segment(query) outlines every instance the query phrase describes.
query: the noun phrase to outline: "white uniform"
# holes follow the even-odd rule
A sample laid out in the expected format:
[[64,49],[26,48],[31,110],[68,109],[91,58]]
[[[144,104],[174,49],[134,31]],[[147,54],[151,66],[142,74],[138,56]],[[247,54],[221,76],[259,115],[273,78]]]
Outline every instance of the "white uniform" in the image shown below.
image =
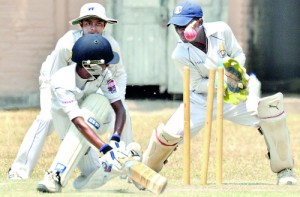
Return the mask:
[[[24,138],[16,158],[11,167],[11,171],[17,173],[22,179],[28,179],[32,171],[35,166],[40,155],[46,138],[53,130],[52,118],[50,108],[51,110],[51,97],[49,80],[52,75],[61,68],[71,64],[71,52],[74,44],[83,34],[83,30],[70,30],[62,37],[58,41],[55,48],[42,65],[39,78],[40,88],[40,105],[41,109],[40,113],[34,121]],[[121,97],[125,108],[127,116],[123,131],[122,140],[127,143],[132,142],[131,124],[128,111],[124,101],[126,91],[127,75],[121,59],[118,64],[111,64],[109,67],[115,81],[117,83],[121,93]],[[110,42],[112,49],[120,55],[120,48],[117,42],[110,36],[103,32],[103,36]],[[110,126],[112,132],[113,125]]]
[[[84,117],[80,108],[81,103],[86,97],[92,93],[100,93],[107,97],[110,103],[112,103],[122,99],[122,95],[112,76],[111,72],[107,69],[104,71],[103,76],[99,76],[96,80],[92,81],[86,80],[82,80],[83,84],[80,89],[76,83],[76,82],[79,77],[76,71],[76,64],[74,63],[67,67],[62,68],[51,78],[52,100],[52,113],[55,130],[63,141],[63,139],[69,127],[69,125],[72,119],[79,116]],[[63,119],[58,115],[63,113]],[[68,123],[66,127],[64,120]],[[63,78],[65,80],[60,80]]]
[[[241,48],[228,25],[223,22],[216,22],[212,23],[204,23],[203,25],[207,38],[207,54],[197,48],[191,44],[179,41],[172,55],[173,60],[182,71],[183,66],[189,66],[190,70],[190,85],[191,89],[190,96],[190,115],[191,137],[193,137],[204,127],[206,114],[206,105],[208,86],[208,69],[212,66],[210,61],[207,57],[220,64],[230,58],[236,59],[243,66],[245,62],[245,56]],[[285,116],[282,101],[282,93],[278,94],[261,99],[255,95],[249,95],[245,102],[241,101],[236,105],[228,103],[224,103],[223,110],[223,118],[230,121],[241,125],[250,126],[258,128],[261,127],[264,135],[268,150],[271,154],[270,165],[272,171],[278,173],[284,170],[293,168],[293,161],[290,147],[288,130],[285,121]],[[162,130],[172,136],[183,136],[184,124],[183,118],[184,114],[184,107],[182,103],[177,110],[168,121]],[[296,184],[296,180],[290,173],[287,180],[292,184]],[[215,119],[216,115],[216,97],[214,97],[213,119]],[[225,53],[220,53],[222,48],[225,48]],[[287,184],[285,179],[279,184]],[[272,105],[276,106],[276,110],[272,110]]]
[[[206,105],[208,86],[208,75],[210,67],[215,67],[207,57],[209,57],[216,62],[222,62],[230,58],[237,59],[243,66],[245,62],[245,56],[241,48],[237,42],[228,25],[222,22],[217,22],[213,23],[207,23],[203,24],[207,38],[207,54],[196,47],[189,43],[184,43],[180,39],[172,55],[172,57],[175,63],[179,68],[182,73],[183,66],[188,66],[190,69],[190,85],[191,89],[190,96],[190,127],[191,137],[194,137],[203,127],[205,123],[206,111]],[[143,155],[143,162],[157,172],[158,172],[162,169],[164,162],[170,155],[176,147],[178,143],[182,141],[184,132],[184,106],[182,103],[165,125],[161,125],[153,131],[148,147]],[[257,97],[249,97],[247,102],[241,102],[237,105],[224,103],[224,107],[223,118],[243,125],[258,126],[259,121],[256,110],[259,101]],[[214,111],[213,116],[216,117],[216,97],[214,103]],[[225,49],[225,53],[220,53],[220,49]]]
[[[111,72],[107,69],[103,72],[102,76],[98,76],[97,80],[91,81],[81,79],[76,72],[76,64],[71,64],[70,66],[62,68],[52,76],[51,80],[52,100],[52,114],[55,130],[61,139],[63,140],[70,126],[72,119],[79,116],[84,117],[84,114],[79,107],[84,99],[89,95],[93,93],[100,93],[107,97],[110,103],[117,101],[122,99],[122,94],[113,79]],[[82,157],[78,164],[81,174],[87,176],[92,172],[97,169],[100,165],[97,152],[94,149],[90,149],[90,151]],[[49,171],[55,171],[58,163],[60,163],[60,159],[64,159],[67,154],[74,154],[69,150],[64,150],[58,149],[65,152],[64,155],[58,152],[57,155],[61,155],[63,158],[56,156],[55,160],[52,165]],[[98,134],[103,134],[108,130],[104,129]],[[113,118],[111,122],[106,122],[107,126],[114,122]],[[126,136],[128,131],[123,131],[122,134]],[[112,109],[111,113],[115,113]]]
[[[191,129],[191,137],[195,136],[204,126],[206,113],[206,103],[208,87],[208,68],[212,66],[207,58],[207,56],[211,58],[216,62],[222,62],[230,58],[236,59],[243,66],[245,62],[245,56],[241,48],[228,25],[223,22],[215,22],[211,23],[204,23],[203,25],[207,38],[207,54],[189,43],[185,43],[180,40],[172,55],[172,57],[176,65],[182,70],[184,66],[189,66],[190,70],[190,81],[191,91],[190,95]],[[252,97],[248,96],[247,102],[241,102],[237,105],[224,103],[224,107],[223,118],[242,125],[258,127],[259,120],[257,116],[257,107],[259,99],[258,97]],[[167,122],[164,128],[165,131],[173,135],[178,135],[183,136],[183,130],[184,126],[183,119],[184,108],[182,104]],[[225,57],[220,52],[220,46],[223,45],[225,49]],[[216,107],[214,107],[214,119],[216,114]],[[216,98],[214,101],[214,106],[216,106]]]

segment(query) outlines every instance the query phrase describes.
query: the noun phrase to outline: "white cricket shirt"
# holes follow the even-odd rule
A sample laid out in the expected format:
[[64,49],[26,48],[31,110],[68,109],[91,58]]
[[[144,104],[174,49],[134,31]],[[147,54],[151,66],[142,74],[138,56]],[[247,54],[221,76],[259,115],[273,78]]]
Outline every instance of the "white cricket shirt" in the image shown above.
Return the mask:
[[107,68],[103,73],[103,74],[93,81],[88,81],[81,90],[76,83],[76,77],[79,77],[76,73],[76,65],[75,63],[68,66],[62,68],[58,71],[51,77],[51,81],[52,103],[52,109],[57,110],[62,109],[68,116],[71,121],[74,117],[83,116],[79,107],[82,102],[89,94],[94,93],[100,93],[107,97],[111,104],[112,103],[123,98],[122,97],[118,87],[114,81],[111,73]]
[[222,22],[214,22],[210,23],[203,23],[204,30],[207,38],[207,55],[202,51],[196,47],[189,43],[184,43],[183,41],[179,40],[175,49],[172,54],[172,58],[174,62],[179,68],[182,74],[184,65],[190,67],[190,80],[191,90],[200,93],[207,93],[208,87],[208,78],[209,68],[214,66],[212,62],[207,58],[207,56],[211,58],[219,64],[231,58],[236,59],[243,67],[245,62],[245,55],[230,28],[226,23]]

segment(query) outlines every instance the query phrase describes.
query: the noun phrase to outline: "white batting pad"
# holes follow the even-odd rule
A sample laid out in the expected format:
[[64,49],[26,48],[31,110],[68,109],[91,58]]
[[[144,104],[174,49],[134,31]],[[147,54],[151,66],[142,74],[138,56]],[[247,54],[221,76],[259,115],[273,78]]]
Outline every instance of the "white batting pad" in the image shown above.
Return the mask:
[[67,184],[69,177],[73,171],[77,164],[79,160],[87,151],[90,145],[89,143],[73,124],[72,123],[64,139],[61,144],[54,160],[50,169],[53,170],[60,172],[61,182],[62,186],[65,186]]
[[[78,130],[74,124],[71,124],[66,135],[63,140],[59,148],[58,152],[50,169],[60,172],[61,182],[62,186],[66,185],[71,174],[81,158],[86,153],[90,146],[90,144],[86,138]],[[95,132],[100,133],[107,130],[105,125],[109,124],[111,116],[111,107],[106,97],[99,94],[91,94],[82,102],[81,109],[83,110],[84,118],[87,123]]]
[[114,113],[112,108],[107,98],[100,94],[91,94],[84,100],[81,106],[81,108],[83,112],[84,118],[86,122],[94,131],[95,132],[99,134],[104,134],[108,129],[110,122],[111,124],[112,118],[112,113]]
[[258,115],[260,119],[260,125],[262,129],[264,136],[266,142],[270,153],[270,163],[272,171],[276,173],[286,168],[293,168],[293,161],[291,151],[289,135],[289,131],[286,122],[286,116],[284,111],[283,98],[282,92],[277,94],[261,99],[258,105]]
[[151,137],[147,148],[143,155],[143,163],[157,172],[160,172],[162,168],[164,163],[174,150],[177,146],[178,142],[179,142],[183,139],[179,136],[174,136],[169,134],[163,129],[164,125],[160,125],[157,129],[154,130]]

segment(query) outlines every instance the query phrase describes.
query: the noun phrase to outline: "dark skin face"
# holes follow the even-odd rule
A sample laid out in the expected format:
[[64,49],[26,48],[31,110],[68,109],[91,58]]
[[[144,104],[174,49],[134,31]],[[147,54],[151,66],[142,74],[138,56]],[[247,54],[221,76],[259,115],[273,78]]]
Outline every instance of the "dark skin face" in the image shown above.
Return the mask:
[[[181,26],[173,25],[175,26],[175,30],[178,35],[183,42],[189,42],[193,45],[201,50],[206,53],[206,38],[202,24],[203,24],[203,19],[201,18],[197,19],[193,19],[190,23],[185,26]],[[196,39],[195,40],[190,42],[191,41],[186,40],[185,36],[184,35],[184,31],[188,25],[192,23],[194,21],[196,21],[195,27],[198,28],[200,28],[200,30]]]

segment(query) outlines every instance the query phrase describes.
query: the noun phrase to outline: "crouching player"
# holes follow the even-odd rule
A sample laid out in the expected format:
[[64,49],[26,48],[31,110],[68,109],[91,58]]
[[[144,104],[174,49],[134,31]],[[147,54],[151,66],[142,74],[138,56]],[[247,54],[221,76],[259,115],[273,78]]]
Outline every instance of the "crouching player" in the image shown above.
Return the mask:
[[[245,55],[228,25],[223,22],[203,23],[203,12],[200,5],[191,1],[185,1],[178,4],[175,8],[168,25],[174,25],[176,32],[180,38],[172,55],[174,62],[181,70],[185,66],[190,67],[190,84],[191,88],[190,95],[190,113],[191,137],[193,137],[204,127],[206,112],[206,104],[208,88],[208,68],[212,66],[211,59],[215,62],[224,62],[225,72],[224,81],[228,91],[224,96],[223,119],[242,125],[259,128],[264,137],[267,147],[271,170],[277,174],[277,185],[293,185],[298,182],[293,172],[294,165],[289,135],[283,103],[283,95],[280,93],[260,99],[254,96],[245,94],[245,89],[247,85],[243,79],[246,72],[243,66],[245,62]],[[183,137],[184,119],[184,106],[182,104],[164,126],[162,125],[155,129],[143,156],[143,163],[147,165],[158,172],[161,170],[166,160],[174,150]],[[199,31],[194,41],[188,41],[184,35],[184,30],[190,26]],[[236,63],[228,68],[227,65],[234,62]],[[214,119],[217,111],[214,107]]]
[[[62,187],[66,185],[71,174],[77,166],[82,174],[75,180],[73,185],[75,189],[96,188],[101,186],[114,177],[119,176],[123,174],[122,165],[119,159],[125,159],[137,153],[131,150],[133,146],[129,144],[126,150],[124,143],[120,142],[120,138],[126,118],[126,113],[122,103],[120,93],[108,68],[109,64],[116,64],[119,60],[119,55],[115,52],[113,52],[110,44],[105,38],[97,34],[91,34],[82,36],[74,45],[72,51],[72,61],[75,63],[59,70],[51,79],[51,91],[53,95],[53,100],[52,113],[55,130],[62,141],[57,154],[50,168],[45,174],[44,178],[37,186],[37,191],[54,193],[61,192]],[[113,119],[113,113],[115,113],[114,132],[110,139],[110,143],[105,143],[97,134],[104,134]],[[138,144],[135,144],[134,148],[140,150]],[[102,156],[98,158],[97,148]]]

